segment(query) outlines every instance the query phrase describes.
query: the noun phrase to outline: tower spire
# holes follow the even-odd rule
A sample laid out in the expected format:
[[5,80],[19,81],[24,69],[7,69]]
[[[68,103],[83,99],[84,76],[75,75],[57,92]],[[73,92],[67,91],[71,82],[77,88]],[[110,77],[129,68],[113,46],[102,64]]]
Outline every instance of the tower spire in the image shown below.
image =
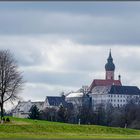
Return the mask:
[[109,56],[111,56],[111,47],[110,49]]
[[115,66],[113,62],[113,59],[111,54],[111,50],[110,48],[109,54],[106,65],[105,64],[106,75],[106,79],[114,79],[114,76]]
[[110,47],[109,56],[107,60],[108,62],[112,62],[113,60],[111,53],[111,49]]

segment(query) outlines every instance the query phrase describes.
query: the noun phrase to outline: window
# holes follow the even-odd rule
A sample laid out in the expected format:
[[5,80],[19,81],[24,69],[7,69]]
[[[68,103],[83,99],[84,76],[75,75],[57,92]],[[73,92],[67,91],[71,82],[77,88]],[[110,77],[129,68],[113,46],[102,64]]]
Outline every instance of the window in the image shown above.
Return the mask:
[[115,98],[114,101],[115,102],[116,102]]
[[115,94],[114,97],[116,97]]
[[118,101],[119,103],[119,98]]
[[119,98],[119,95],[118,96]]

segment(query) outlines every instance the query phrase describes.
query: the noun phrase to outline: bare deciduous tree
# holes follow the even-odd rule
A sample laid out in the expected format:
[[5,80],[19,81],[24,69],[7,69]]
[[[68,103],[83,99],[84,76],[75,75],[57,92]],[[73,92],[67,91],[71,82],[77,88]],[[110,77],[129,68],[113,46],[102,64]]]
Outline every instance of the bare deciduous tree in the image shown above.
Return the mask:
[[17,62],[15,60],[13,56],[10,52],[9,50],[1,50],[0,53],[0,100],[1,116],[1,121],[4,116],[4,103],[8,101],[12,101],[12,102],[18,98],[18,95],[19,89],[20,91],[23,83],[23,78],[21,73],[18,68]]

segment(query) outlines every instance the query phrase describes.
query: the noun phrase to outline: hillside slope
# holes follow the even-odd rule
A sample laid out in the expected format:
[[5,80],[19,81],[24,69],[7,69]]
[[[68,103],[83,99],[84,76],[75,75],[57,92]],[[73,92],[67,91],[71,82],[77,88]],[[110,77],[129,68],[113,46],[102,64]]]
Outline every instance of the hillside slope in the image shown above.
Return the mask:
[[140,138],[140,132],[139,130],[135,130],[122,128],[115,128],[102,126],[90,125],[83,125],[69,124],[54,122],[43,121],[26,119],[13,118],[9,118],[11,119],[11,122],[6,124],[0,124],[0,138],[59,138],[63,139],[68,138],[92,138],[116,138],[120,139],[129,138],[131,139],[138,138],[136,139]]

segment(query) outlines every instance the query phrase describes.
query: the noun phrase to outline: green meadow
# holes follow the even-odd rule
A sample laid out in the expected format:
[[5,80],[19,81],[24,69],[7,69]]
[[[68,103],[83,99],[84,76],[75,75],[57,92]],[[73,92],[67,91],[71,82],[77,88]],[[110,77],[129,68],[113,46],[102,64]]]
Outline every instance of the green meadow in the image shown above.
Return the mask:
[[101,126],[93,125],[87,125],[69,124],[56,122],[52,122],[37,120],[24,119],[14,118],[10,117],[11,122],[10,123],[0,124],[0,139],[5,139],[9,138],[18,139],[24,138],[23,139],[29,138],[30,139],[139,139],[140,137],[140,130],[136,130],[124,128],[117,128]]

